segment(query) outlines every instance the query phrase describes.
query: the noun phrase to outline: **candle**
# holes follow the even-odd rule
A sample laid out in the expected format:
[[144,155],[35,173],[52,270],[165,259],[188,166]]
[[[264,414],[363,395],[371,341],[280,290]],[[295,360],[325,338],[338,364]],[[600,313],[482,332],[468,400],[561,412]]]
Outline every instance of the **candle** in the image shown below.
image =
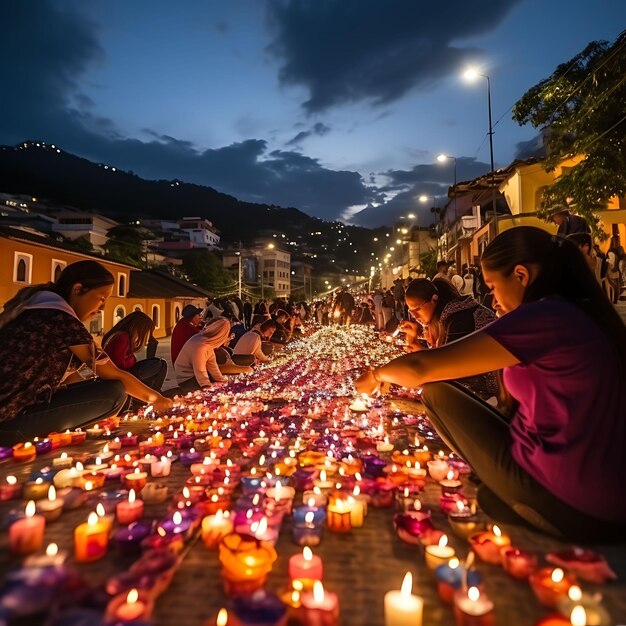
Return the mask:
[[191,524],[191,519],[184,519],[180,511],[178,511],[173,514],[172,519],[168,519],[163,521],[159,524],[159,528],[164,531],[166,535],[179,535],[184,538],[190,530]]
[[327,521],[329,529],[335,532],[343,533],[347,533],[351,531],[351,509],[352,507],[344,503],[341,499],[337,499],[333,504],[329,504],[327,511]]
[[365,508],[363,502],[360,500],[358,500],[351,496],[348,496],[347,501],[348,506],[350,509],[350,524],[352,528],[358,528],[363,526],[364,520],[364,514]]
[[556,608],[560,600],[567,597],[569,588],[576,583],[575,577],[559,568],[552,569],[548,568],[542,568],[532,573],[528,579],[535,595],[542,604],[551,608]]
[[16,461],[23,462],[28,462],[32,461],[36,458],[37,452],[35,446],[30,442],[26,442],[24,443],[20,443],[13,446],[13,457]]
[[63,499],[57,497],[55,486],[50,485],[48,491],[48,499],[40,500],[37,504],[37,509],[45,518],[47,522],[55,521],[60,516],[63,509],[64,502]]
[[128,499],[119,502],[116,507],[116,517],[119,524],[126,525],[136,521],[142,517],[144,510],[144,502],[140,499],[136,499],[136,495],[134,490],[130,488]]
[[101,558],[106,554],[108,546],[108,533],[109,529],[106,523],[99,519],[97,513],[93,512],[89,516],[87,522],[77,526],[74,532],[74,537],[75,559],[79,562],[88,562],[97,560]]
[[431,477],[437,482],[440,482],[446,479],[446,477],[450,468],[446,460],[440,458],[436,458],[427,462],[428,472]]
[[130,489],[134,489],[136,492],[140,492],[147,483],[147,472],[142,472],[137,468],[132,472],[127,474],[123,477],[123,481],[126,486]]
[[42,515],[35,515],[36,509],[35,501],[30,500],[26,506],[25,511],[25,517],[16,520],[9,528],[9,549],[14,554],[20,555],[29,554],[42,548],[45,528],[45,519]]
[[491,531],[486,531],[470,536],[469,540],[473,551],[477,554],[482,561],[492,564],[501,564],[501,553],[503,548],[510,546],[510,539],[507,535],[503,534],[497,525],[494,525]]
[[69,456],[65,451],[58,457],[53,459],[52,462],[53,467],[60,469],[65,469],[71,467],[73,462],[73,458]]
[[568,591],[567,597],[560,599],[557,604],[559,612],[564,616],[572,616],[571,624],[574,624],[573,613],[576,610],[578,614],[582,608],[585,613],[585,620],[578,622],[583,626],[609,626],[612,622],[608,613],[601,603],[602,598],[600,594],[593,594],[583,593],[580,587],[576,585],[572,585]]
[[33,481],[28,481],[24,484],[23,491],[23,498],[26,500],[39,500],[45,498],[48,492],[49,483],[44,481],[44,479],[40,477]]
[[459,493],[462,487],[462,482],[454,477],[455,475],[454,470],[449,470],[444,480],[440,481],[440,483],[442,490],[442,494],[454,494]]
[[461,589],[455,593],[454,600],[454,611],[455,621],[457,626],[493,626],[494,623],[493,604],[485,594],[481,594],[477,587],[471,587],[467,590]]
[[41,568],[44,567],[59,566],[63,564],[67,558],[67,553],[63,551],[59,551],[57,543],[50,543],[43,554],[33,554],[27,558],[24,562],[25,567]]
[[320,581],[315,581],[312,592],[305,592],[301,594],[302,611],[301,616],[303,626],[336,626],[339,621],[339,605],[337,595],[326,591]]
[[455,535],[466,540],[483,528],[483,525],[473,510],[465,504],[463,500],[457,500],[455,503],[455,509],[450,512],[448,516],[448,520]]
[[[438,593],[443,602],[447,604],[453,604],[455,592],[463,587],[479,587],[481,582],[481,577],[479,573],[471,569],[470,559],[469,555],[464,567],[461,565],[459,559],[455,557],[446,563],[441,565],[436,568],[435,573]],[[470,555],[474,554],[470,552]]]
[[455,556],[455,549],[448,545],[448,537],[444,534],[439,540],[438,544],[434,545],[429,545],[425,547],[425,558],[426,564],[429,570],[434,571],[439,566],[446,563]]
[[318,556],[313,554],[310,548],[306,546],[301,554],[299,553],[290,557],[288,566],[289,576],[292,580],[297,579],[322,580],[323,568],[322,559]]
[[232,532],[233,528],[233,523],[227,510],[224,514],[223,510],[218,510],[215,514],[206,516],[202,521],[201,530],[201,537],[204,544],[208,549],[217,549],[223,537]]
[[132,589],[126,594],[121,594],[112,599],[107,607],[106,616],[109,620],[119,620],[122,622],[130,622],[149,619],[153,606],[153,604],[147,593],[140,592],[136,589]]
[[421,626],[422,622],[423,602],[422,598],[416,595],[412,594],[412,576],[410,572],[406,572],[400,591],[395,590],[387,592],[384,597],[384,612],[385,626]]
[[325,518],[325,512],[322,511],[323,515],[316,520],[316,514],[312,509],[304,514],[303,520],[299,521],[295,519],[292,522],[292,532],[295,544],[303,546],[318,546],[321,540],[322,530],[322,523]]
[[[141,551],[142,543],[150,534],[153,526],[152,522],[141,520],[132,523],[127,526],[118,527],[113,534],[113,540],[117,549],[123,554],[134,554]],[[164,540],[159,542],[162,545],[171,545]],[[180,536],[181,535],[170,535],[167,539]],[[161,532],[157,536],[161,536],[162,530],[156,529]]]
[[515,578],[526,580],[537,568],[538,558],[533,552],[525,551],[512,547],[502,548],[501,556],[503,569],[510,575]]
[[18,482],[16,477],[12,475],[6,476],[6,483],[0,484],[0,501],[6,501],[19,498],[22,492],[22,486]]
[[168,492],[168,488],[166,485],[157,483],[148,483],[143,489],[141,495],[144,503],[151,504],[164,502],[167,498]]

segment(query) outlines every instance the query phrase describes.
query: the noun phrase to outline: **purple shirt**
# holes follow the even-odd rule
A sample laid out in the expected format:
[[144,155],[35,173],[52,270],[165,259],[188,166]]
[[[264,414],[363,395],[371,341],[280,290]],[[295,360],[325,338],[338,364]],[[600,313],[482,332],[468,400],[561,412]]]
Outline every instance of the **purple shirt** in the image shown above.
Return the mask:
[[520,365],[504,368],[504,381],[506,388],[519,403],[519,408],[511,423],[512,456],[523,469],[565,503],[598,519],[617,522],[626,521],[626,498],[622,497],[626,476],[626,392],[616,348],[598,326],[581,309],[566,301],[554,298],[524,304],[483,329],[520,361]]

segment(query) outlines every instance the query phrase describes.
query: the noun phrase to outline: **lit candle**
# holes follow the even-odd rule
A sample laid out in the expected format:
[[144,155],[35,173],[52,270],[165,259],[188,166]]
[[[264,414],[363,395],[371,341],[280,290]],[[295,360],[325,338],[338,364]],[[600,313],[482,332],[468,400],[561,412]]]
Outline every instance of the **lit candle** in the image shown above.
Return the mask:
[[448,539],[447,535],[443,535],[439,540],[438,544],[434,545],[425,546],[425,556],[426,564],[429,570],[434,571],[438,566],[446,563],[455,556],[455,549],[448,545]]
[[502,548],[501,556],[503,569],[510,575],[515,578],[526,580],[537,568],[538,560],[536,554],[513,547]]
[[455,593],[454,600],[454,609],[455,621],[457,626],[491,626],[494,624],[493,603],[485,594],[481,594],[477,587],[470,587],[468,590],[461,589]]
[[63,551],[59,551],[57,543],[50,543],[46,548],[45,553],[41,554],[33,554],[24,561],[24,567],[34,567],[39,568],[44,567],[59,566],[63,564],[67,558],[67,553]]
[[551,608],[556,608],[560,600],[567,597],[568,591],[573,584],[577,583],[575,577],[559,568],[552,569],[548,568],[542,568],[532,573],[529,578],[530,584],[537,598],[542,604]]
[[351,507],[343,502],[341,499],[337,499],[333,504],[329,504],[327,511],[327,521],[329,529],[335,532],[346,533],[351,531]]
[[292,580],[299,579],[322,580],[323,568],[322,559],[318,556],[313,554],[310,548],[306,546],[301,554],[299,553],[290,557],[288,566],[289,576]]
[[58,469],[63,469],[71,467],[73,462],[73,458],[69,456],[65,451],[59,457],[52,459],[52,466]]
[[45,528],[45,518],[41,515],[35,515],[36,507],[35,502],[31,500],[26,506],[25,511],[25,517],[16,520],[9,528],[9,549],[14,554],[20,555],[29,554],[42,548]]
[[583,593],[580,587],[576,585],[572,585],[568,591],[567,597],[563,598],[558,601],[558,610],[564,616],[568,616],[572,617],[571,623],[574,624],[573,617],[573,612],[576,610],[579,614],[581,608],[585,611],[585,620],[578,622],[583,626],[609,626],[612,622],[608,613],[601,603],[602,598],[600,594],[593,594]]
[[146,594],[142,593],[141,596],[137,589],[131,589],[128,593],[121,594],[112,599],[107,608],[106,615],[108,619],[118,620],[124,623],[148,619],[152,611],[152,602]]
[[147,483],[147,472],[141,472],[138,467],[132,472],[127,474],[123,477],[123,481],[129,489],[133,489],[137,492],[140,492]]
[[423,599],[416,595],[412,594],[412,576],[410,572],[406,572],[400,591],[395,590],[387,592],[384,597],[384,608],[385,626],[421,626],[422,622],[423,603]]
[[501,553],[503,548],[510,546],[510,539],[507,535],[503,534],[497,525],[494,525],[490,531],[486,531],[470,536],[469,540],[472,548],[482,561],[492,564],[501,564]]
[[466,540],[471,536],[475,534],[485,526],[483,524],[473,510],[465,504],[464,500],[457,500],[455,503],[455,510],[449,511],[448,520],[455,535]]
[[16,461],[25,462],[29,462],[35,459],[37,454],[36,447],[30,442],[26,442],[24,443],[20,443],[13,446],[13,457]]
[[16,477],[12,475],[6,476],[6,483],[0,484],[0,501],[5,501],[9,500],[16,499],[21,495],[22,491],[22,486],[18,482]]
[[449,470],[449,466],[446,460],[440,458],[436,458],[427,462],[428,471],[430,476],[434,480],[438,482],[445,480]]
[[301,616],[303,626],[337,626],[339,619],[339,605],[337,595],[326,591],[320,581],[315,581],[312,592],[305,592],[301,594],[302,612]]
[[130,489],[128,499],[119,502],[116,507],[116,517],[119,524],[128,525],[136,521],[142,517],[144,510],[144,503],[142,499],[137,499],[134,489]]
[[63,499],[57,497],[55,486],[50,485],[48,491],[48,499],[40,500],[37,504],[37,509],[45,518],[47,522],[51,522],[55,520],[60,516],[63,509],[64,502]]
[[108,546],[108,533],[109,529],[106,523],[100,520],[96,512],[92,512],[89,516],[87,522],[76,527],[74,534],[75,557],[78,562],[88,562],[97,560],[101,558],[106,554]]
[[455,557],[448,562],[437,567],[435,573],[438,593],[443,602],[447,604],[453,604],[455,592],[463,587],[479,587],[481,580],[480,574],[471,568],[474,553],[470,552],[466,561],[465,565],[461,565],[459,559]]
[[213,515],[209,515],[203,518],[201,529],[201,535],[204,545],[209,549],[217,549],[223,537],[233,531],[233,523],[227,510],[224,514],[223,510],[219,510]]
[[461,490],[462,486],[462,482],[455,478],[455,472],[450,469],[447,473],[446,478],[440,482],[443,494],[456,494]]
[[23,490],[23,498],[26,500],[40,500],[46,497],[49,486],[49,482],[45,482],[40,476],[34,480],[27,481],[24,485]]

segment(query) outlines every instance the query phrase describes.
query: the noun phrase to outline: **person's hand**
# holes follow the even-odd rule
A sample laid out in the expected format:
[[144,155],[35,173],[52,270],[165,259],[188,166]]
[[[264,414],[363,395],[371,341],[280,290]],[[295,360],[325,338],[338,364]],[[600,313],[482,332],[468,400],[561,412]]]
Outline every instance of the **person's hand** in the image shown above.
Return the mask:
[[421,351],[426,349],[424,345],[418,341],[415,341],[415,342],[407,344],[406,346],[403,346],[403,350],[408,353],[411,353]]
[[157,399],[152,403],[155,411],[161,413],[170,410],[174,405],[173,400],[164,396],[159,395]]
[[387,393],[390,388],[390,384],[376,380],[373,370],[370,369],[365,372],[353,382],[358,393],[370,395],[381,395]]
[[398,329],[406,334],[407,341],[410,343],[417,337],[419,333],[418,328],[418,323],[407,320],[403,320],[398,324]]
[[213,388],[217,388],[224,387],[228,385],[228,382],[226,381],[217,381],[219,382],[214,382],[211,387]]

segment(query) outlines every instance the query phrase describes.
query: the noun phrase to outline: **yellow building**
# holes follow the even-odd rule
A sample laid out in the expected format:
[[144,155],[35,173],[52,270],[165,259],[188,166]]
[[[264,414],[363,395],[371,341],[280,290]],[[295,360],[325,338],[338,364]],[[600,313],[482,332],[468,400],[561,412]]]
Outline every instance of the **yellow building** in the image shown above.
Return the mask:
[[195,286],[155,270],[142,271],[137,268],[94,255],[83,254],[74,250],[53,238],[32,229],[3,225],[0,229],[0,307],[26,285],[53,282],[68,264],[87,259],[96,260],[106,267],[116,279],[113,292],[99,318],[90,322],[90,331],[97,336],[104,333],[127,314],[135,310],[141,310],[150,315],[155,323],[154,337],[158,338],[170,335],[173,327],[180,317],[183,307],[188,304],[204,307],[209,293]]

